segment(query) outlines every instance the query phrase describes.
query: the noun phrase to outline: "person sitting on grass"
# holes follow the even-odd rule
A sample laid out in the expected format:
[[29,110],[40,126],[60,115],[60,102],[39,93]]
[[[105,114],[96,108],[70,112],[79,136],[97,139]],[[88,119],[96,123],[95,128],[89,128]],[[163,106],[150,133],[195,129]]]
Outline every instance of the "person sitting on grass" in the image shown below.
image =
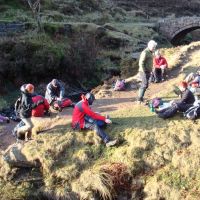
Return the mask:
[[155,78],[155,82],[157,83],[161,81],[164,81],[165,79],[165,73],[168,66],[168,64],[166,60],[162,55],[161,57],[161,54],[159,50],[158,50],[156,51],[155,52],[155,57],[153,59],[153,73]]
[[64,98],[64,96],[65,90],[63,85],[60,80],[54,79],[47,85],[45,96],[45,97],[52,108],[56,110],[62,111],[62,107],[63,108],[70,106],[73,106],[73,104],[71,100],[67,98]]
[[102,127],[106,124],[110,124],[113,122],[107,117],[105,117],[99,114],[92,111],[90,107],[95,99],[94,95],[91,93],[87,93],[86,95],[82,95],[82,100],[77,103],[74,108],[72,118],[72,128],[76,130],[76,129],[81,130],[85,130],[89,129],[90,130],[94,130],[96,133],[103,141],[106,145],[107,147],[114,146],[117,142],[117,140],[110,140],[109,136],[103,131]]
[[158,117],[163,118],[168,118],[174,116],[177,112],[178,111],[183,112],[187,111],[190,107],[192,107],[195,100],[193,93],[188,89],[188,84],[184,81],[180,83],[178,87],[181,92],[181,99],[177,100],[173,100],[171,103],[171,106],[167,108],[160,111],[155,111],[158,116]]

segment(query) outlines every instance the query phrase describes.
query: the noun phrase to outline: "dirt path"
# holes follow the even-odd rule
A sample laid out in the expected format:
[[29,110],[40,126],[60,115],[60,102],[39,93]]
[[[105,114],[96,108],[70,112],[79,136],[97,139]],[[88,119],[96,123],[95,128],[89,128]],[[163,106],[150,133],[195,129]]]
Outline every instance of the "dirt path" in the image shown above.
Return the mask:
[[[108,114],[109,112],[124,108],[131,108],[136,105],[137,93],[139,92],[136,90],[129,90],[131,91],[127,91],[113,92],[112,97],[97,99],[95,102],[92,106],[94,110],[105,114],[106,113]],[[162,90],[167,90],[169,82],[169,80],[172,81],[179,75],[182,69],[181,66],[187,63],[190,56],[194,51],[199,50],[194,48],[194,49],[189,50],[186,55],[185,53],[181,58],[181,62],[179,66],[180,67],[175,68],[169,72],[168,80],[165,81],[161,83],[154,84],[150,84],[150,86],[145,94],[145,98],[151,99],[152,96],[154,96]],[[1,124],[0,131],[0,150],[4,150],[11,144],[15,142],[15,140],[12,135],[11,133],[13,129],[16,124],[15,122],[11,122],[10,124]],[[66,124],[66,121],[70,122],[72,112],[72,108],[68,108],[61,111],[63,112],[56,114],[59,118],[54,122],[57,124]],[[55,117],[55,114],[52,116]]]
[[[126,91],[114,92],[112,97],[106,98],[97,99],[93,105],[93,109],[96,111],[109,114],[109,112],[124,108],[129,108],[134,106],[137,98],[137,90],[132,90],[130,91]],[[0,133],[0,150],[4,150],[11,144],[15,142],[15,138],[12,135],[12,131],[15,126],[18,123],[12,122],[9,124],[1,124]],[[160,92],[160,88],[165,89],[168,83],[168,81],[166,81],[161,83],[155,84],[151,84],[145,95],[145,97],[149,98],[159,92]],[[62,112],[57,114],[60,118],[57,122],[63,124],[66,118],[69,121],[71,118],[72,113],[72,109],[71,108],[67,108],[62,111]],[[178,69],[177,71],[176,69],[176,76],[179,72]],[[170,74],[174,74],[175,70],[172,71],[174,72]],[[171,75],[169,78],[173,78]],[[54,116],[52,117],[55,117],[55,113]]]

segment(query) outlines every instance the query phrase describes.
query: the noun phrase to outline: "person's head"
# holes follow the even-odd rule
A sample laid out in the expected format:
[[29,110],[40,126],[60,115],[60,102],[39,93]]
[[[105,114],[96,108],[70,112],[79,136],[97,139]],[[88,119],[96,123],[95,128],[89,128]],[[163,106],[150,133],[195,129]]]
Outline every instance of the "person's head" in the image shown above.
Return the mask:
[[183,92],[187,89],[188,85],[187,82],[183,81],[181,83],[180,81],[178,88],[179,86],[180,91]]
[[161,56],[161,54],[159,50],[156,50],[155,52],[155,56],[158,60]]
[[157,46],[157,44],[154,40],[150,40],[148,43],[148,45],[147,45],[149,50],[153,52],[154,52]]
[[30,93],[30,94],[34,93],[34,85],[29,83],[30,84],[26,84],[25,87],[26,92]]
[[91,93],[87,93],[85,96],[85,97],[87,100],[90,106],[91,105],[92,105],[95,99],[95,96]]
[[57,79],[53,79],[51,82],[53,87],[58,87],[59,84]]

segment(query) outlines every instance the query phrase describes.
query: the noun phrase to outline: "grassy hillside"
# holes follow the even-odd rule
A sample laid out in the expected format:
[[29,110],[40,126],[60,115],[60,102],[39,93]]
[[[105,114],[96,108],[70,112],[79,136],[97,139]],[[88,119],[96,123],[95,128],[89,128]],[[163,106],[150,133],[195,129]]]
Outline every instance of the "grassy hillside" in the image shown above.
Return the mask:
[[[53,129],[42,134],[36,135],[33,141],[26,143],[22,150],[23,156],[29,161],[38,160],[41,164],[40,168],[26,171],[26,173],[19,170],[10,172],[5,164],[1,165],[1,177],[0,181],[2,199],[13,199],[13,195],[17,199],[81,199],[101,199],[100,196],[104,199],[146,199],[150,200],[157,199],[177,200],[188,199],[198,199],[200,193],[199,170],[200,155],[199,148],[199,120],[195,123],[183,118],[181,113],[169,120],[163,120],[158,118],[146,106],[134,105],[109,113],[114,123],[106,129],[110,136],[118,138],[120,142],[117,147],[110,148],[106,148],[91,131],[81,132],[72,131],[70,125],[70,118],[65,117],[39,120],[41,122],[36,122],[38,130],[47,127],[53,126]],[[186,74],[198,68],[200,59],[199,55],[200,43],[198,42],[187,46],[163,50],[172,68],[177,67],[181,70],[177,78],[171,80],[165,85],[165,89],[155,95],[168,99],[176,98],[172,91],[172,85],[183,79]],[[32,180],[40,177],[39,183]],[[6,183],[3,178],[12,180]]]

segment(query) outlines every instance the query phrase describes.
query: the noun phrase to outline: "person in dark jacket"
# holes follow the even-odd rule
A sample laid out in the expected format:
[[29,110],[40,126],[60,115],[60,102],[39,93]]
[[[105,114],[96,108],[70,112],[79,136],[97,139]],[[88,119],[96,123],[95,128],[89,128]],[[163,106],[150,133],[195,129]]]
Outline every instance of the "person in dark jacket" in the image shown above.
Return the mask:
[[148,47],[144,50],[142,52],[139,59],[139,68],[138,72],[141,80],[141,85],[139,89],[138,100],[139,103],[143,102],[144,95],[147,88],[148,88],[150,76],[152,71],[153,63],[153,54],[156,48],[157,44],[154,40],[152,40],[148,42]]
[[47,85],[45,96],[45,97],[50,105],[56,110],[60,110],[60,111],[65,107],[72,106],[73,104],[71,100],[67,98],[64,98],[65,92],[65,90],[63,85],[60,80],[54,79]]
[[192,107],[195,101],[195,98],[193,94],[188,88],[188,87],[187,83],[183,81],[179,85],[179,89],[181,92],[181,99],[172,101],[172,106],[168,108],[156,112],[160,118],[167,118],[171,117],[175,115],[177,111],[183,112],[187,111],[190,107]]
[[25,84],[21,86],[20,91],[21,89],[21,100],[20,105],[19,116],[22,121],[24,125],[22,126],[17,126],[16,130],[15,128],[14,131],[15,133],[13,134],[17,136],[17,138],[21,138],[21,135],[25,135],[25,140],[27,140],[31,139],[31,136],[33,125],[31,117],[32,115],[32,109],[41,104],[45,101],[42,100],[37,102],[38,103],[33,103],[32,99],[32,95],[34,92],[34,87],[33,85],[29,83],[30,84]]
[[104,126],[106,124],[110,124],[113,122],[107,117],[105,117],[99,114],[92,111],[90,107],[95,99],[94,95],[90,93],[88,93],[84,96],[83,94],[82,96],[82,100],[77,103],[74,108],[72,118],[72,128],[75,129],[81,130],[86,129],[94,130],[99,137],[103,140],[107,147],[112,146],[113,146],[116,144],[117,140],[110,140],[109,136],[103,131],[102,126]]

